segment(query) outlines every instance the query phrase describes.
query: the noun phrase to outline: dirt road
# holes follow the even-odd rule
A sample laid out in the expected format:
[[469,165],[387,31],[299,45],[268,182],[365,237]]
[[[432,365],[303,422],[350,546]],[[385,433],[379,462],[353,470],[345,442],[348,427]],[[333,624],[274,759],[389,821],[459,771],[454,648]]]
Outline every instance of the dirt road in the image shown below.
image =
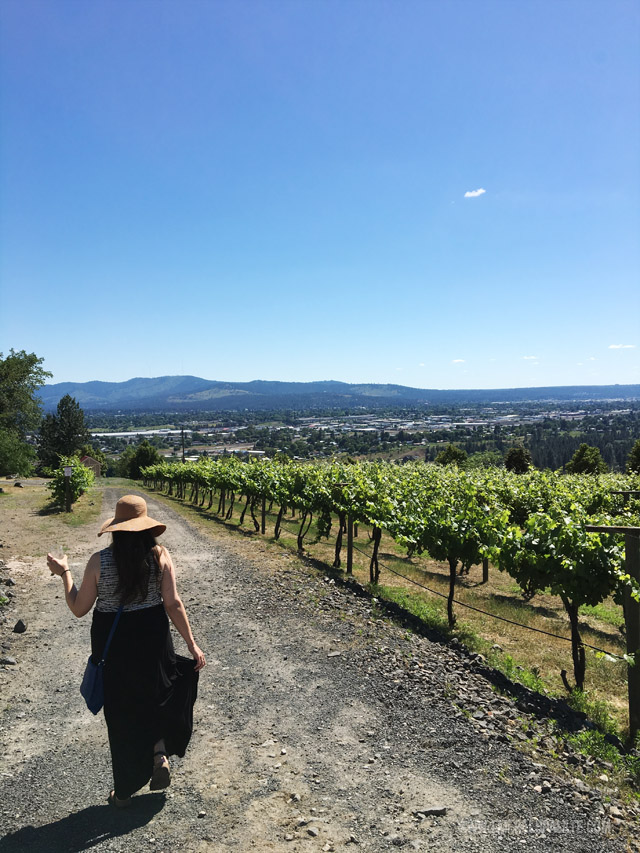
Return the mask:
[[[537,721],[494,692],[476,663],[457,648],[433,642],[388,621],[373,602],[285,553],[252,539],[207,536],[191,526],[166,503],[148,496],[150,514],[169,525],[163,540],[175,557],[180,588],[198,642],[207,653],[208,665],[201,675],[193,741],[185,758],[173,762],[173,783],[167,795],[141,792],[126,813],[105,805],[111,781],[106,725],[87,711],[77,691],[89,648],[89,616],[79,621],[66,609],[59,580],[50,578],[34,537],[28,538],[29,512],[14,501],[0,582],[10,576],[16,583],[0,634],[0,689],[0,828],[0,853],[74,851],[310,851],[384,851],[392,849],[455,851],[613,851],[627,849],[632,827],[607,806],[602,795],[577,778],[549,770],[539,756],[534,763],[518,746],[549,735],[548,721]],[[101,545],[97,521],[73,531],[72,562],[83,563]],[[110,516],[121,491],[106,489],[100,521]],[[11,633],[18,615],[28,623],[25,634]]]

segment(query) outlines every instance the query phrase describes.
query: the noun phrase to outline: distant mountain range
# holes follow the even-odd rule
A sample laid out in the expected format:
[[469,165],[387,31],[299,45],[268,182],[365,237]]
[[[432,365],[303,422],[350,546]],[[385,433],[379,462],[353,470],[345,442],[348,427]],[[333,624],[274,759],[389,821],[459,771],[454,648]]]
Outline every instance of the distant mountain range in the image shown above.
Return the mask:
[[154,378],[136,378],[123,382],[58,383],[44,386],[39,394],[46,410],[54,409],[61,398],[68,393],[86,410],[123,411],[242,410],[340,408],[395,406],[448,405],[469,403],[566,401],[575,402],[590,400],[640,400],[640,385],[569,386],[483,390],[428,390],[388,384],[350,384],[337,381],[302,382],[255,381],[243,383],[213,381],[191,376],[165,376]]

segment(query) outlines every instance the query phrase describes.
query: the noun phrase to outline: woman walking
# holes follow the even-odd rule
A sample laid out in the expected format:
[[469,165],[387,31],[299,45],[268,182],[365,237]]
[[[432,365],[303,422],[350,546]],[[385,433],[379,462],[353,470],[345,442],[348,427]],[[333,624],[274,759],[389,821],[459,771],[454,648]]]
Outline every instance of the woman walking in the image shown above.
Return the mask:
[[[195,642],[184,606],[178,594],[173,562],[166,548],[157,544],[154,538],[165,532],[166,526],[148,517],[145,499],[135,495],[127,495],[118,501],[114,517],[105,523],[98,534],[112,532],[112,545],[93,554],[88,563],[79,590],[73,582],[66,555],[58,559],[48,553],[47,563],[51,572],[62,577],[67,605],[77,618],[86,615],[95,604],[91,629],[92,658],[95,664],[101,660],[110,631],[117,618],[104,669],[104,712],[108,730],[114,780],[109,802],[118,807],[129,806],[131,795],[150,781],[150,790],[161,790],[170,784],[169,754],[184,755],[192,733],[193,705],[196,699],[198,672],[206,665],[205,656]],[[185,641],[193,660],[175,656],[167,615]]]

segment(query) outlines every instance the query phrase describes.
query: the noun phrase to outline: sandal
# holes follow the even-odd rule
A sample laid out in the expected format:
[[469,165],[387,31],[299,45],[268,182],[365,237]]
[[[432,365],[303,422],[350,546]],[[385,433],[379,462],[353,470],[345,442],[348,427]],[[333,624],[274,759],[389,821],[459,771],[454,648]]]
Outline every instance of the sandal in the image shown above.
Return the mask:
[[166,754],[162,751],[154,752],[154,768],[149,787],[151,791],[161,790],[167,788],[170,784],[171,780],[170,773],[170,765]]
[[108,804],[117,808],[128,808],[131,804],[132,798],[119,799],[115,794],[115,790],[112,790],[109,795],[108,800]]

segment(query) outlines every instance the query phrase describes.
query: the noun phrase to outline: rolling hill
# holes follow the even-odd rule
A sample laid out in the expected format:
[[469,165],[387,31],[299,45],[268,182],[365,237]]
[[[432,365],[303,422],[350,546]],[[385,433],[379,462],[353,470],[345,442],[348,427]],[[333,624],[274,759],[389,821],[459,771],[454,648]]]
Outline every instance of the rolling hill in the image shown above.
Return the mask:
[[557,401],[578,402],[588,400],[640,400],[640,385],[569,386],[475,390],[430,390],[390,384],[352,384],[335,381],[303,382],[254,381],[242,383],[214,381],[192,376],[165,376],[153,378],[135,378],[122,382],[93,381],[82,383],[65,382],[46,385],[39,392],[46,411],[53,409],[65,394],[72,395],[85,410],[130,411],[240,410],[338,408],[437,405]]

